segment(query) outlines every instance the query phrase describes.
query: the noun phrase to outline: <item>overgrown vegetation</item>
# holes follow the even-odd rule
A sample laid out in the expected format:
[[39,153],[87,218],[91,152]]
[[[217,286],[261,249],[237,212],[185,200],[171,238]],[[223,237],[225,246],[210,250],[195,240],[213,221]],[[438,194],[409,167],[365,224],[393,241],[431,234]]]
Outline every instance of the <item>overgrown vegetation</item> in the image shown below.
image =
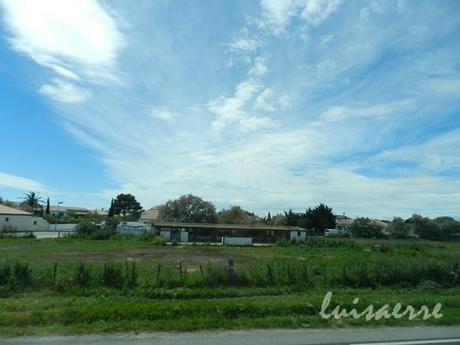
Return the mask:
[[[156,245],[157,237],[130,237],[99,241],[67,238],[52,240],[5,238],[0,241],[0,321],[0,334],[51,333],[143,330],[260,327],[324,327],[350,324],[369,325],[361,321],[346,320],[340,323],[323,320],[317,315],[325,292],[332,289],[336,302],[349,307],[354,297],[361,297],[359,306],[400,302],[416,306],[443,303],[444,318],[426,322],[447,324],[460,323],[460,288],[459,277],[460,243],[413,240],[384,240],[311,238],[304,243],[286,243],[282,246],[241,248],[201,245],[180,246]],[[388,320],[369,324],[402,325],[408,320]],[[229,260],[235,263],[229,266]]]

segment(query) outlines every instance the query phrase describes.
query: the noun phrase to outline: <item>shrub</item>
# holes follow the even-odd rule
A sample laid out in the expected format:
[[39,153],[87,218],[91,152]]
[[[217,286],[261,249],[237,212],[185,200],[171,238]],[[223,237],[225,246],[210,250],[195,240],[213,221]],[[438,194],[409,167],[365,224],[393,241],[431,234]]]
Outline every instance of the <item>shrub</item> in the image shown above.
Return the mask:
[[137,280],[138,277],[136,269],[136,262],[134,261],[133,260],[130,266],[127,260],[125,263],[126,275],[127,286],[130,288],[133,288],[137,286],[138,285]]
[[77,225],[76,229],[76,233],[77,237],[82,238],[87,238],[94,234],[101,229],[100,228],[99,226],[89,221],[85,220],[83,221]]
[[103,270],[100,277],[101,284],[104,286],[112,288],[122,288],[124,284],[124,279],[120,267],[110,263],[108,264],[104,264]]
[[151,243],[155,245],[166,245],[166,240],[165,240],[160,236],[158,236],[151,232],[145,232],[138,238],[142,241],[150,242]]
[[89,270],[85,267],[84,263],[81,262],[77,265],[74,276],[74,280],[77,286],[84,288],[90,287],[91,283],[91,275]]
[[16,283],[21,286],[26,287],[30,285],[31,283],[31,270],[29,267],[28,263],[22,264],[18,262],[17,261],[14,267],[13,275],[15,282]]
[[109,228],[104,227],[102,229],[98,227],[98,229],[88,236],[89,239],[96,240],[105,240],[109,239],[115,235],[115,233]]
[[4,264],[0,266],[0,285],[5,285],[9,283],[11,278],[11,268],[9,264]]

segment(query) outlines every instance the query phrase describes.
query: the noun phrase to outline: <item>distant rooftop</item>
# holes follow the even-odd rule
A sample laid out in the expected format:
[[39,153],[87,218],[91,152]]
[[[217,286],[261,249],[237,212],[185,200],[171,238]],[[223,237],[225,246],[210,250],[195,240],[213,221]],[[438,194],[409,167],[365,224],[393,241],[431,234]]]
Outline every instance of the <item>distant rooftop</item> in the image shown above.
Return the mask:
[[17,208],[9,207],[2,204],[0,204],[0,215],[17,215],[32,216],[33,214],[19,209]]
[[149,221],[154,221],[158,220],[159,216],[159,212],[158,208],[154,207],[151,208],[143,212],[142,213],[140,219],[140,220]]
[[[92,212],[88,209],[84,207],[65,206],[56,206],[52,205],[54,206],[50,206],[50,211],[54,212],[58,212],[59,211],[63,212],[68,211],[66,212],[81,213],[88,213]],[[42,206],[45,208],[46,208],[46,206]]]
[[256,225],[225,224],[196,223],[169,222],[158,221],[154,221],[153,224],[155,227],[170,228],[178,228],[201,229],[210,229],[233,230],[244,230],[267,231],[303,231],[308,230],[297,226],[278,226]]

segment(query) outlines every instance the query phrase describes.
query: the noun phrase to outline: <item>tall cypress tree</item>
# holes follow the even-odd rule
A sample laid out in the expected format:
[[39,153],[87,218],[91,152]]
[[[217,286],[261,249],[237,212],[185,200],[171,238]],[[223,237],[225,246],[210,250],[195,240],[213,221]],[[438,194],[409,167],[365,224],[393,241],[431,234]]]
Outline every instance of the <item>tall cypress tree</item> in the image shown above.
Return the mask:
[[48,196],[46,206],[45,215],[49,215],[50,213],[50,201]]
[[113,198],[112,198],[110,207],[108,212],[108,216],[109,218],[113,218],[115,214],[114,203],[114,202]]

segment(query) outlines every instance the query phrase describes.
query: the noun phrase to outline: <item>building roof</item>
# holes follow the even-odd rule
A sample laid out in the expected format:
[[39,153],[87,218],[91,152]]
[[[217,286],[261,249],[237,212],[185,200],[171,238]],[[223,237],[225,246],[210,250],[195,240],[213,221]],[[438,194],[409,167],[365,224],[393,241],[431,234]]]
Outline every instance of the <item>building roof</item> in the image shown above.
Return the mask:
[[2,204],[0,204],[0,215],[18,215],[29,216],[33,216],[33,214],[19,209],[6,206]]
[[352,224],[354,220],[349,218],[336,218],[336,225],[347,226],[351,226],[351,224]]
[[142,212],[140,219],[140,220],[149,221],[154,221],[158,220],[159,216],[159,212],[158,208],[154,207]]
[[278,226],[256,225],[225,224],[196,223],[169,222],[156,221],[152,223],[155,227],[170,228],[178,228],[201,229],[231,230],[246,230],[250,231],[252,230],[259,231],[307,231],[307,229],[296,226]]
[[64,206],[50,206],[50,211],[55,212],[65,212],[78,213],[89,213],[92,212],[88,209],[84,207],[80,207]]

